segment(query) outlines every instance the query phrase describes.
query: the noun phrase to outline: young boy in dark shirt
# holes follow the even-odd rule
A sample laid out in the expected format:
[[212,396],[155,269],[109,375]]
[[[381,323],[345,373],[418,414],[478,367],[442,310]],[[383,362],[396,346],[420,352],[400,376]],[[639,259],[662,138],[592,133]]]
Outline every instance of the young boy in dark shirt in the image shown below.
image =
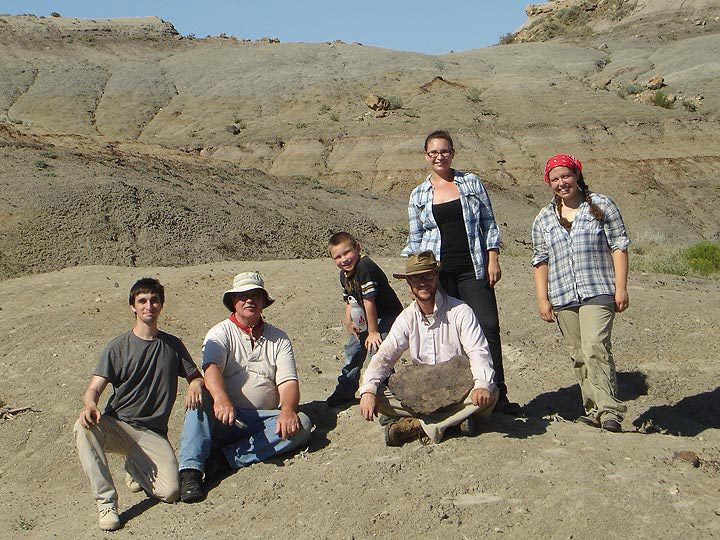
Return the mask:
[[[130,290],[129,304],[135,315],[135,325],[131,330],[116,337],[104,349],[83,399],[84,407],[74,427],[75,438],[79,457],[84,470],[89,477],[99,512],[99,525],[102,530],[114,530],[122,526],[118,514],[118,496],[108,467],[106,451],[125,455],[126,484],[131,491],[144,491],[166,502],[175,502],[179,497],[178,464],[172,447],[167,438],[168,419],[177,393],[177,379],[181,376],[187,378],[189,385],[185,401],[187,409],[200,407],[203,380],[190,355],[180,339],[158,329],[158,319],[164,303],[164,287],[154,278],[144,278],[137,281]],[[102,414],[98,408],[98,400],[109,382],[113,386],[113,392]]]
[[[345,347],[345,361],[334,392],[327,398],[326,402],[331,408],[354,401],[359,385],[360,374],[365,358],[371,356],[376,351],[403,307],[396,294],[389,284],[385,273],[367,256],[360,256],[360,244],[349,232],[338,232],[331,237],[328,243],[329,254],[340,271],[340,281],[343,288],[343,300],[346,304],[344,320],[345,327],[351,335]],[[367,329],[362,331],[356,326],[351,317],[350,296],[364,309]]]

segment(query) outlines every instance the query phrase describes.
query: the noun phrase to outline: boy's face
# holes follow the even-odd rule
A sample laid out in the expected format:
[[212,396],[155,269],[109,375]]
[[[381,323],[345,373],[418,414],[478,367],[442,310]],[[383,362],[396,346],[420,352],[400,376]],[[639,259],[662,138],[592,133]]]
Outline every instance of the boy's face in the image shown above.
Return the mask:
[[158,319],[163,306],[158,295],[155,293],[141,293],[136,295],[132,306],[131,307],[137,318],[148,324],[156,323]]
[[330,255],[337,267],[345,272],[345,274],[351,274],[354,270],[360,257],[358,248],[350,242],[346,241],[330,248]]

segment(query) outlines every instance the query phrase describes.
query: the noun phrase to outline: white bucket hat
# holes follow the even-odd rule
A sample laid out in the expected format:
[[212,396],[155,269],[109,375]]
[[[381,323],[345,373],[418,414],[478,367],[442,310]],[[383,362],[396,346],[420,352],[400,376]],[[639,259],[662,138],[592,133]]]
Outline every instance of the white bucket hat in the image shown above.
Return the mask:
[[222,299],[223,303],[231,312],[235,310],[234,306],[230,302],[230,295],[233,293],[239,293],[249,291],[249,290],[260,289],[264,291],[266,296],[266,302],[265,307],[269,306],[275,301],[269,294],[264,285],[264,281],[258,272],[243,272],[234,277],[232,289],[225,291]]

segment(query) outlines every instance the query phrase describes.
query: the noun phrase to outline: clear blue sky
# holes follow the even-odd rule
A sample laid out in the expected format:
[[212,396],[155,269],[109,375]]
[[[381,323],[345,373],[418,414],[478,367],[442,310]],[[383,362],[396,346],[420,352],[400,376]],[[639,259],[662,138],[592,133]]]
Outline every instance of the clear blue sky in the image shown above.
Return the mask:
[[344,0],[64,0],[0,0],[0,13],[47,15],[55,11],[66,17],[101,18],[154,15],[171,22],[179,32],[185,35],[192,33],[200,37],[224,33],[238,37],[256,39],[264,36],[277,37],[283,42],[319,42],[340,39],[346,42],[358,41],[364,44],[400,50],[439,54],[478,48],[497,43],[500,36],[517,29],[526,19],[524,8],[531,0],[387,0],[379,2]]

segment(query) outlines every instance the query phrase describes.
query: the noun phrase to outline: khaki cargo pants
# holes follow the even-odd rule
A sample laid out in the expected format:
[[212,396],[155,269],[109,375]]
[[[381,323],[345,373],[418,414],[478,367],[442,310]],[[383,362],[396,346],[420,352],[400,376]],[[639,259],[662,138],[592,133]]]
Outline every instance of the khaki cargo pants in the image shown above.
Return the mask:
[[112,506],[117,508],[118,496],[108,466],[106,452],[125,455],[125,469],[146,492],[166,502],[175,502],[179,497],[179,481],[178,464],[174,451],[167,438],[148,429],[134,427],[127,423],[109,416],[103,415],[99,424],[89,429],[83,427],[78,420],[74,427],[75,439],[81,464],[91,483],[93,493],[99,509]]

